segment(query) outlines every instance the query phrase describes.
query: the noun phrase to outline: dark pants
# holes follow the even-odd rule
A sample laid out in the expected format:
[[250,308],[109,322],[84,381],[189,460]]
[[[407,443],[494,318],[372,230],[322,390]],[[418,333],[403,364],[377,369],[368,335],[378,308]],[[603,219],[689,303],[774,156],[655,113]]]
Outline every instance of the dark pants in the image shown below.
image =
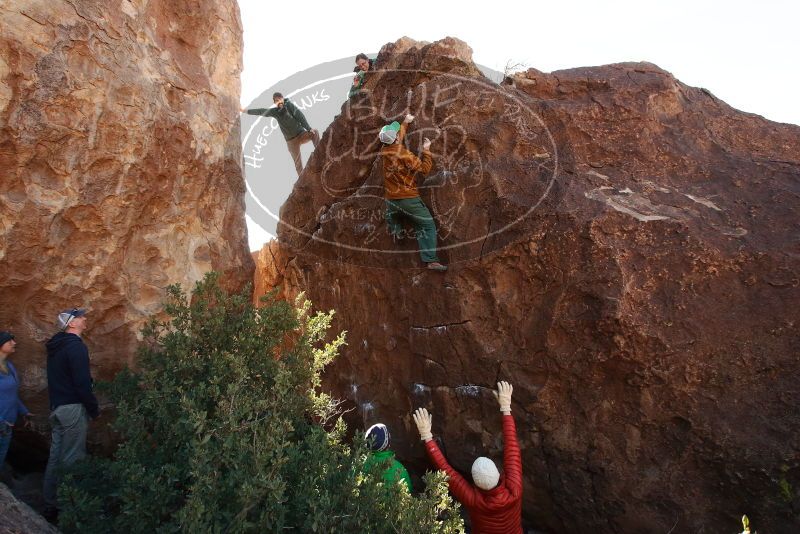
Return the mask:
[[43,481],[43,494],[45,509],[54,510],[57,504],[57,488],[60,472],[64,468],[86,457],[86,442],[89,418],[85,407],[81,404],[61,405],[51,412],[49,419],[52,427],[50,453]]
[[301,157],[300,146],[305,143],[311,141],[314,147],[317,147],[319,140],[319,135],[317,130],[304,132],[293,138],[286,141],[288,150],[294,162],[298,175],[299,176],[303,169]]
[[404,230],[401,221],[403,217],[409,219],[415,231],[420,251],[421,260],[425,263],[439,262],[436,252],[437,242],[437,231],[434,219],[428,209],[419,197],[404,199],[386,199],[386,212],[385,217],[390,234],[394,236],[400,236]]
[[2,469],[10,444],[12,437],[13,432],[12,431],[13,427],[4,420],[0,419],[0,469]]

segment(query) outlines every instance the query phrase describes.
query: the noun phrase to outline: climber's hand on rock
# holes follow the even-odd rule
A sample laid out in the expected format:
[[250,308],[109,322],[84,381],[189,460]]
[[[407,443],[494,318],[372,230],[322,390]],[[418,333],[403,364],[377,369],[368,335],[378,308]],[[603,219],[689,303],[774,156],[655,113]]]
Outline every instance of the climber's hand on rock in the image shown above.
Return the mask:
[[427,138],[424,138],[423,143],[423,150],[429,150],[431,145],[431,140]]
[[413,414],[413,418],[419,432],[422,441],[428,441],[432,439],[432,435],[431,431],[432,425],[432,417],[425,408],[418,408]]
[[408,124],[409,123],[414,122],[412,121],[416,118],[412,115],[410,114],[407,114],[404,119],[404,123]]
[[497,382],[497,390],[494,394],[499,404],[501,412],[505,414],[511,414],[511,398],[513,390],[513,386],[507,382],[503,381]]

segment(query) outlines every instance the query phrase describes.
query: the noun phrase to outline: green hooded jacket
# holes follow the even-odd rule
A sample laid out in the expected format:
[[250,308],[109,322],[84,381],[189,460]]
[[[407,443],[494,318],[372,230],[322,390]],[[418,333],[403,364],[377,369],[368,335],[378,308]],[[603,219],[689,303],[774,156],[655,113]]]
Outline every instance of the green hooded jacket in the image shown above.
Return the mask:
[[284,98],[284,104],[282,108],[275,107],[269,108],[246,109],[246,113],[250,115],[258,115],[275,118],[278,123],[282,133],[287,141],[296,137],[304,132],[312,129],[306,119],[302,111],[292,102],[288,98]]
[[351,86],[348,94],[348,98],[352,98],[360,93],[366,80],[366,76],[367,72],[373,71],[374,67],[374,59],[369,59],[369,71],[364,71],[357,67],[354,70],[355,75],[360,79],[355,85]]
[[389,462],[382,475],[383,483],[391,484],[395,483],[399,480],[403,480],[407,486],[410,493],[412,492],[412,486],[409,474],[404,466],[394,457],[394,452],[385,449],[384,451],[372,452],[368,456],[364,467],[367,472],[371,467],[377,464],[383,464]]

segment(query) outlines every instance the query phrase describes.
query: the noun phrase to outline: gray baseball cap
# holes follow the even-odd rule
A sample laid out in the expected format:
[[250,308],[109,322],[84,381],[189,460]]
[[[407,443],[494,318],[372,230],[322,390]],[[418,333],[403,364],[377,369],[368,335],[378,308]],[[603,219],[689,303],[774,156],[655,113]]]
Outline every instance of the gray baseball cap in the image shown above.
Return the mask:
[[400,129],[401,125],[399,122],[396,121],[384,126],[379,133],[379,138],[382,143],[386,144],[390,144],[394,143]]
[[82,308],[73,308],[71,309],[65,310],[58,314],[56,325],[60,331],[64,331],[69,325],[71,321],[75,318],[84,316],[87,312],[87,310]]

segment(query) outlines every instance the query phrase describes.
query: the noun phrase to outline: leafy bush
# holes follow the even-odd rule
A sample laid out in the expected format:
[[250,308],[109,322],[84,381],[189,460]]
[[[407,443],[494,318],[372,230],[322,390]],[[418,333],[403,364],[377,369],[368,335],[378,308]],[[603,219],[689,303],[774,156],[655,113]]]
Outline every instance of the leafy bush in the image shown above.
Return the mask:
[[226,295],[213,273],[197,284],[190,301],[178,286],[169,287],[165,321],[153,320],[143,332],[145,341],[138,355],[138,371],[122,371],[108,387],[118,411],[113,426],[122,439],[113,459],[92,458],[76,465],[64,479],[59,495],[62,506],[60,525],[65,532],[343,532],[463,532],[463,527],[442,474],[426,476],[427,492],[412,497],[403,484],[383,485],[379,472],[364,472],[365,451],[363,442],[353,447],[344,442],[345,427],[335,401],[319,390],[321,372],[345,342],[343,333],[330,342],[324,343],[333,313],[310,314],[310,302],[300,300],[298,309],[271,297],[262,308],[254,308],[247,290],[237,295]]

